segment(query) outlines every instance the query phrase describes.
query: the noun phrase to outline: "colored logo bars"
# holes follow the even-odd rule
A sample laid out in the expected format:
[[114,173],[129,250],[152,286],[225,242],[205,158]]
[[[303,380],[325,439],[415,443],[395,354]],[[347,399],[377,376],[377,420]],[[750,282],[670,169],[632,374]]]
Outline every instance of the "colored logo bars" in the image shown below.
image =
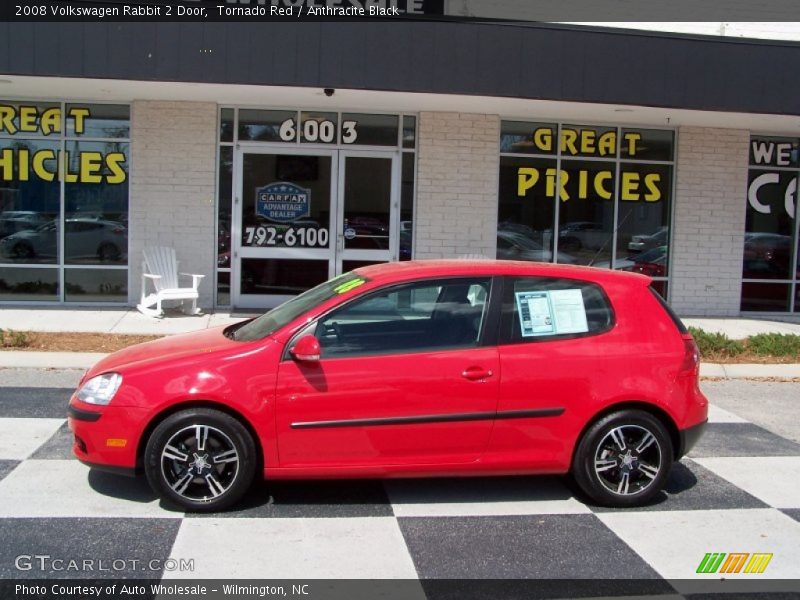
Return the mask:
[[759,574],[765,571],[773,556],[773,553],[706,553],[704,557],[697,568],[696,572],[705,574],[718,573],[733,574],[742,572],[747,573]]

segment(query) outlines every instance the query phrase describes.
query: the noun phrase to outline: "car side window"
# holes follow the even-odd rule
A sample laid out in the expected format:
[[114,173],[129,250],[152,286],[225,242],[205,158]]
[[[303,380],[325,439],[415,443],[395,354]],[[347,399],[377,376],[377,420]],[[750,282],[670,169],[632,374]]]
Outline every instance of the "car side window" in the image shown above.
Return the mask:
[[435,350],[476,347],[479,343],[482,326],[487,312],[490,282],[489,278],[469,279],[428,280],[390,288],[373,293],[362,299],[358,299],[324,318],[318,323],[315,334],[320,343],[323,358],[431,351]]
[[588,336],[603,332],[611,328],[614,318],[611,305],[601,287],[593,283],[577,280],[542,277],[513,277],[506,280],[502,311],[500,344],[527,343],[548,340]]

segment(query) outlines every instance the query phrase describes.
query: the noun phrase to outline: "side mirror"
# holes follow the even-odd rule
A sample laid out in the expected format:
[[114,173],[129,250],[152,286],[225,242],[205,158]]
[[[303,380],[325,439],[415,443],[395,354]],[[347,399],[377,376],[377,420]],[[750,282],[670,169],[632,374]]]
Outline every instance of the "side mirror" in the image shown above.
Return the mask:
[[321,354],[321,348],[318,340],[314,335],[308,334],[300,338],[289,351],[291,355],[295,360],[305,362],[319,362]]

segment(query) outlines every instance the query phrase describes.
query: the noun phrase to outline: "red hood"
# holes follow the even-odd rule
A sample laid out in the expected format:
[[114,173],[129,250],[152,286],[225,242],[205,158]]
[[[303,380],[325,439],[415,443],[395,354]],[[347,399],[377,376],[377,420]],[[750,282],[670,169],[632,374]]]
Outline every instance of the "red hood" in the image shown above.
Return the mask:
[[106,372],[123,370],[133,365],[140,366],[150,362],[159,361],[215,352],[221,350],[241,350],[246,344],[229,339],[223,333],[225,326],[221,326],[187,334],[172,335],[156,340],[135,345],[113,353],[104,358],[93,366],[86,374],[87,378]]

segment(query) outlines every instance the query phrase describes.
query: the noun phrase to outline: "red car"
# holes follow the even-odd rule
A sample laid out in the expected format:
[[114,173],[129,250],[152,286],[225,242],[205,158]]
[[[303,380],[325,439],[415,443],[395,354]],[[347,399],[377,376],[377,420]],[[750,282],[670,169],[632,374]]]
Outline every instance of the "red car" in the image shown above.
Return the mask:
[[574,266],[504,261],[433,261],[386,264],[359,269],[324,283],[260,317],[228,327],[172,337],[134,346],[106,357],[85,374],[68,408],[76,457],[93,467],[132,473],[143,470],[158,495],[194,512],[218,510],[237,502],[257,475],[270,479],[441,476],[570,473],[593,501],[614,507],[644,504],[662,489],[671,467],[697,440],[707,419],[707,401],[698,388],[698,352],[693,340],[642,275]]

